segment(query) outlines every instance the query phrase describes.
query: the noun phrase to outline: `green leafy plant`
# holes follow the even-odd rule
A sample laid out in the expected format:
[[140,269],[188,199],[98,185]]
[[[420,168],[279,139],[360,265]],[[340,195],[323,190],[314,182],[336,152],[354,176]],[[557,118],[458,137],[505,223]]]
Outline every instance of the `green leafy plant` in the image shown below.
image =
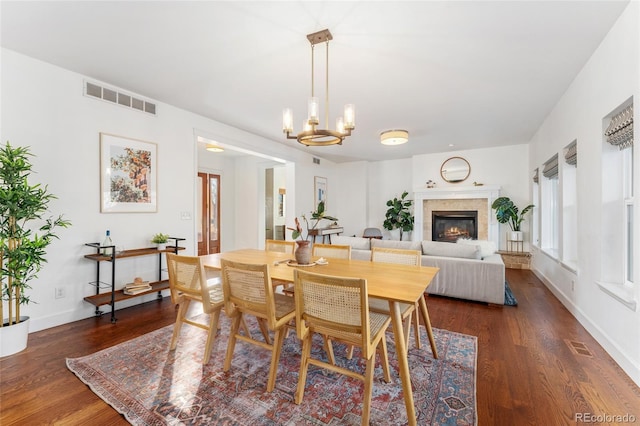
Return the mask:
[[324,201],[320,201],[315,211],[310,212],[312,225],[310,227],[309,221],[305,214],[301,215],[302,220],[306,223],[306,235],[304,235],[303,228],[300,221],[296,216],[295,221],[295,227],[288,227],[286,228],[292,231],[292,237],[294,240],[300,238],[300,240],[309,241],[309,230],[315,229],[322,220],[337,221],[338,219],[332,216],[326,214],[325,209],[325,205]]
[[[29,282],[36,277],[46,259],[46,248],[58,237],[54,231],[59,227],[64,228],[70,226],[70,221],[64,220],[62,216],[45,218],[48,208],[49,202],[57,197],[48,192],[48,187],[39,184],[29,185],[28,179],[33,169],[29,159],[32,155],[27,147],[12,147],[8,141],[0,150],[0,284],[2,300],[7,302],[8,313],[6,325],[0,320],[0,326],[16,324],[20,321],[20,307],[31,302],[27,292],[31,288]],[[0,319],[4,319],[4,307],[0,305]]]
[[151,242],[158,244],[163,244],[168,242],[169,236],[168,234],[158,233],[152,237]]
[[409,232],[413,230],[414,226],[414,217],[411,211],[411,208],[413,204],[413,200],[405,200],[409,193],[405,190],[399,198],[395,197],[391,200],[387,200],[386,204],[389,208],[385,214],[385,219],[383,223],[383,227],[388,230],[399,229],[403,232]]
[[496,212],[496,218],[501,224],[507,223],[510,227],[512,231],[521,231],[521,224],[524,219],[525,214],[529,212],[535,206],[532,204],[528,205],[521,210],[512,202],[509,197],[499,197],[492,203],[492,207]]

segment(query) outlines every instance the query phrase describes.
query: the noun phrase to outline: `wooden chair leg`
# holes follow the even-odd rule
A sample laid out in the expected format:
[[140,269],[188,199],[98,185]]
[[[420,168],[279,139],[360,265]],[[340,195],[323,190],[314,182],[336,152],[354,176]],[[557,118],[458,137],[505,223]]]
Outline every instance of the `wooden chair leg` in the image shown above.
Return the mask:
[[300,370],[297,387],[294,400],[295,404],[301,404],[303,397],[305,388],[310,355],[311,351],[311,333],[308,333],[304,338],[302,344],[302,349],[300,366]]
[[323,334],[324,349],[327,354],[328,359],[330,364],[335,365],[335,358],[332,343],[328,336],[324,335]]
[[243,315],[240,311],[235,318],[234,316],[229,336],[226,356],[224,364],[223,371],[227,372],[230,368],[236,342],[237,338],[236,336],[238,332],[240,324],[243,319]]
[[209,362],[213,344],[214,343],[218,328],[218,324],[220,313],[220,309],[216,309],[214,312],[210,313],[210,320],[208,333],[207,340],[205,344],[205,350],[203,360],[203,364],[207,364]]
[[184,299],[180,302],[176,318],[176,323],[175,321],[172,337],[170,344],[170,350],[175,350],[177,346],[177,341],[183,324],[183,320],[187,312],[190,301],[189,299]]
[[354,350],[354,346],[352,345],[348,345],[347,349],[346,358],[350,360],[352,359]]
[[264,338],[266,343],[270,345],[273,343],[269,335],[269,331],[266,322],[267,321],[263,318],[256,318],[260,329]]
[[415,309],[411,316],[413,324],[415,339],[416,348],[421,349],[422,345],[421,343],[421,339],[419,329],[419,305],[417,301],[415,304]]
[[275,384],[279,362],[279,360],[282,350],[282,348],[287,330],[287,326],[283,326],[275,331],[274,341],[272,349],[272,356],[270,368],[270,372],[268,381],[267,386],[267,392],[271,392],[275,388]]
[[383,369],[384,377],[384,381],[387,383],[391,383],[392,379],[391,378],[389,365],[388,358],[387,346],[386,341],[386,336],[383,336],[378,345],[377,350],[380,356],[380,361]]
[[419,300],[420,311],[422,316],[422,319],[425,325],[430,343],[432,351],[433,357],[438,360],[438,355],[435,340],[432,329],[425,300],[423,296]]
[[364,426],[369,426],[370,408],[372,398],[373,378],[373,373],[375,361],[375,354],[371,354],[370,358],[366,361],[366,370],[364,378],[364,388],[363,403],[361,423]]

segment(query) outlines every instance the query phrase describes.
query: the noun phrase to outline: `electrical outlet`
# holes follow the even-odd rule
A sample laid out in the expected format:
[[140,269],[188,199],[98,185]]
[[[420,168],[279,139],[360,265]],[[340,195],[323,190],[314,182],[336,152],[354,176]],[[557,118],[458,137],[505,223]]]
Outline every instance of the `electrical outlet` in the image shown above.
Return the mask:
[[57,299],[64,298],[66,295],[65,289],[64,288],[58,287],[59,288],[55,288],[55,299]]

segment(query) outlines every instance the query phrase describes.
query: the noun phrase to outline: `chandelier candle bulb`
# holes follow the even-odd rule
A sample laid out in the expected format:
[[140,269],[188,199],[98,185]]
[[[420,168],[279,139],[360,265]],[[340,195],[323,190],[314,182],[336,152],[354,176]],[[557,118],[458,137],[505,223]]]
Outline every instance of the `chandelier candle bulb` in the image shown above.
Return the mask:
[[319,125],[319,101],[317,97],[310,97],[308,101],[308,121],[310,125]]
[[347,104],[344,108],[344,126],[346,129],[353,130],[355,127],[355,108],[354,104]]
[[289,132],[293,131],[293,117],[292,110],[289,108],[285,108],[283,111],[283,132]]
[[344,133],[345,132],[345,128],[344,124],[343,117],[338,117],[336,120],[336,131],[340,133]]

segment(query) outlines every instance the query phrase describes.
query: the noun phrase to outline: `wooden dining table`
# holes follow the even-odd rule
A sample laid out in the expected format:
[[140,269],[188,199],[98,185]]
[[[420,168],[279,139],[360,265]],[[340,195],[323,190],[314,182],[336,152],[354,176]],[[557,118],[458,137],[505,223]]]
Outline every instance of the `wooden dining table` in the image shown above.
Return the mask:
[[366,278],[369,296],[384,299],[389,302],[394,338],[408,421],[409,425],[416,425],[416,418],[407,353],[408,348],[404,336],[400,307],[400,302],[413,304],[418,301],[422,317],[429,332],[431,346],[434,357],[438,357],[432,336],[431,327],[423,294],[440,268],[383,263],[359,260],[337,259],[327,259],[328,263],[323,265],[315,264],[311,266],[291,266],[295,261],[290,254],[254,249],[243,249],[221,253],[201,256],[206,269],[221,270],[221,259],[252,264],[268,264],[271,278],[276,281],[293,282],[293,272],[297,267],[311,272],[344,277]]

